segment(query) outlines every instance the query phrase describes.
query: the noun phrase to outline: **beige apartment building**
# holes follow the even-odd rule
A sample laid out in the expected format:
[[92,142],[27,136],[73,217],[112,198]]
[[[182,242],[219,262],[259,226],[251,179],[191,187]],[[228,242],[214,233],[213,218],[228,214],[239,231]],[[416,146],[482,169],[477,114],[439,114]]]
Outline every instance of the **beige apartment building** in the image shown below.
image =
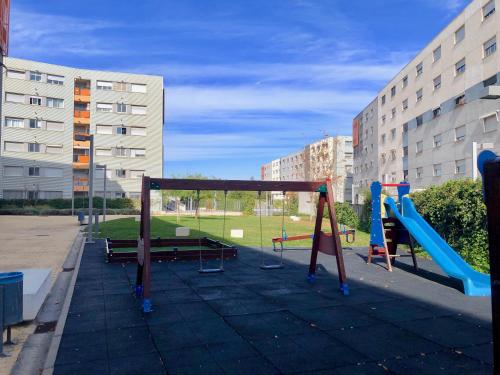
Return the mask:
[[[500,57],[497,51],[497,39],[500,32],[500,25],[495,0],[474,0],[379,92],[377,97],[378,109],[378,179],[384,182],[397,182],[407,179],[416,190],[451,179],[478,176],[475,166],[477,153],[482,149],[491,148],[500,152],[500,88],[499,84]],[[355,167],[362,163],[359,147],[365,147],[358,144],[355,148]],[[366,169],[357,171],[356,181],[369,179]]]
[[163,176],[163,77],[79,69],[7,57],[4,62],[2,91],[4,95],[0,133],[0,198],[6,199],[23,198],[42,199],[87,196],[89,187],[89,176],[90,142],[77,140],[78,135],[94,135],[94,165],[107,165],[107,175],[101,170],[96,170],[94,187],[95,195],[103,195],[104,176],[107,184],[107,198],[125,197],[138,198],[141,190],[141,178],[143,174],[159,177]]

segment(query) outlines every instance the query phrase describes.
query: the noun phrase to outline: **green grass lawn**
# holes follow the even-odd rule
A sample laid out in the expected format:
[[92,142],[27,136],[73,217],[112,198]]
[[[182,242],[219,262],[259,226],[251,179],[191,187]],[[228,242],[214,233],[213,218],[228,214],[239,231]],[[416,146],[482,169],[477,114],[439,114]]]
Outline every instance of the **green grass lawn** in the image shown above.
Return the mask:
[[[260,232],[259,217],[253,216],[226,217],[225,236],[224,242],[237,246],[260,247]],[[199,236],[197,219],[193,217],[181,216],[178,224],[176,217],[170,216],[152,217],[151,237],[171,238],[175,236],[175,228],[180,226],[192,228],[190,237],[195,238]],[[109,220],[105,223],[100,223],[100,237],[108,237],[114,239],[137,239],[139,232],[139,223],[133,218]],[[222,240],[223,217],[219,216],[201,217],[201,236],[218,240]],[[281,236],[281,217],[275,216],[273,217],[262,217],[262,230],[263,245],[267,247],[272,246],[272,238]],[[307,218],[302,218],[298,223],[286,218],[285,223],[286,232],[288,236],[313,233],[314,223]],[[368,246],[369,234],[356,229],[356,241],[352,244],[345,243],[345,236],[342,237],[343,246]],[[244,229],[244,239],[230,238],[230,229]],[[310,247],[312,242],[311,240],[288,242],[288,247],[295,247],[299,246]],[[331,232],[328,221],[324,220],[322,229],[326,232]]]

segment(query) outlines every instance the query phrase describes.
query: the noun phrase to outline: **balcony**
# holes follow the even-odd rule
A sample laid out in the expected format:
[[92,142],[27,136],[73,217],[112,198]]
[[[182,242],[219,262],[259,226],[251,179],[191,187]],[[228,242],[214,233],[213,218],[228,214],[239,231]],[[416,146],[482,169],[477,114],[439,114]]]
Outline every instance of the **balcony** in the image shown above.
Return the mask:
[[[85,149],[89,149],[90,147],[90,141],[73,141],[73,148]],[[81,133],[80,133],[78,134],[83,134]]]
[[78,192],[87,192],[89,187],[88,182],[88,177],[74,177],[73,180],[73,191]]
[[89,155],[73,155],[73,168],[76,169],[88,169],[89,167],[89,163],[90,159]]
[[75,110],[74,113],[74,123],[77,124],[90,124],[90,111],[88,110]]
[[75,87],[74,90],[74,101],[76,102],[80,102],[89,103],[90,101],[90,90],[89,88],[85,88]]

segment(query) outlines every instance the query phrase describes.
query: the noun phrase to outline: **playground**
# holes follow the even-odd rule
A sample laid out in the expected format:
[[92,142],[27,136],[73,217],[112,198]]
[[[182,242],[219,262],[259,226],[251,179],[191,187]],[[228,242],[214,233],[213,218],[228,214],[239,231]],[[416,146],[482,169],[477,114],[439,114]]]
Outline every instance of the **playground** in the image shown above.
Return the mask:
[[[411,202],[405,201],[409,187],[406,183],[395,184],[400,193],[397,200],[380,194],[382,184],[372,186],[372,233],[358,235],[355,241],[366,240],[364,247],[355,246],[354,238],[342,240],[344,230],[337,224],[330,182],[298,183],[284,182],[198,181],[151,179],[144,180],[140,222],[134,218],[111,221],[100,229],[109,237],[83,247],[74,287],[53,365],[55,374],[97,372],[102,373],[257,374],[381,374],[490,373],[492,364],[491,301],[482,273],[468,269],[465,262],[447,253],[448,249],[424,226],[412,227]],[[233,223],[226,218],[196,216],[191,219],[150,219],[149,190],[171,188],[179,185],[200,189],[228,191],[228,187],[250,190],[314,191],[319,195],[315,224],[304,222],[295,229],[285,217],[265,219],[259,214],[253,231],[242,226],[253,240],[244,245],[241,238],[232,240]],[[108,256],[110,248],[120,249],[120,242],[130,258],[113,263]],[[431,258],[416,258],[412,252],[415,237]],[[270,245],[273,238],[285,244],[284,251]],[[287,241],[299,237],[292,251]],[[176,256],[193,252],[193,257],[185,259]],[[181,228],[184,239],[175,238]],[[397,247],[407,245],[411,252]]]

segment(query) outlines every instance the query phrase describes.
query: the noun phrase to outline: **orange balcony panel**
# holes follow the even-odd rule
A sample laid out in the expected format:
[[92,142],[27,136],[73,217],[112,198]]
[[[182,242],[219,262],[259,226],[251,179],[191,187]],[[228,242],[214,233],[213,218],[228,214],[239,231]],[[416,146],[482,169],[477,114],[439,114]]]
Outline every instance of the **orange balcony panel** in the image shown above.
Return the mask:
[[77,118],[90,118],[90,111],[88,110],[75,110],[74,113],[74,117]]
[[73,191],[78,192],[87,192],[89,188],[88,186],[78,185],[74,185],[73,187]]
[[89,169],[89,163],[75,162],[73,164],[73,169]]
[[[76,135],[81,136],[90,136],[90,133],[86,132],[74,132],[75,137]],[[90,142],[89,140],[88,142]]]
[[77,125],[90,125],[90,118],[76,118],[75,116],[74,121],[74,123]]
[[77,102],[89,103],[90,101],[90,96],[78,95],[74,95],[74,101]]
[[90,96],[90,90],[89,88],[85,88],[75,87],[74,90],[74,95],[86,96],[86,97]]
[[73,143],[73,147],[76,148],[82,148],[86,149],[90,148],[90,141],[74,141]]

